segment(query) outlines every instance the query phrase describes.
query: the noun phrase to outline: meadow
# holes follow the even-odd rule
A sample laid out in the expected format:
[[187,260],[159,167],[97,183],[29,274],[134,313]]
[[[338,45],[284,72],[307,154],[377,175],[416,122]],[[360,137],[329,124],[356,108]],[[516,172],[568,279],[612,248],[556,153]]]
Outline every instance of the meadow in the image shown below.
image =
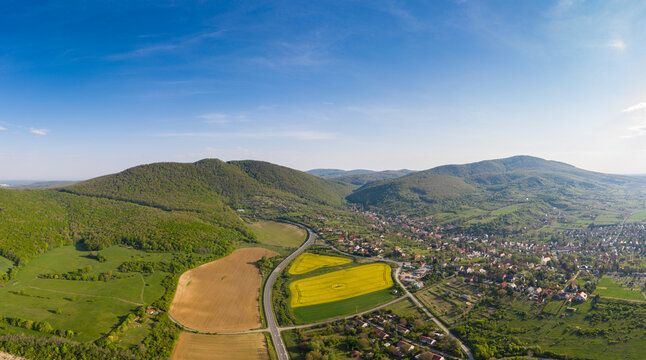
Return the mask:
[[303,253],[293,261],[288,271],[292,275],[298,275],[307,273],[323,267],[331,267],[346,264],[352,262],[352,259],[335,256],[331,256],[308,253]]
[[[173,254],[149,253],[117,246],[110,247],[96,253],[104,257],[105,261],[101,262],[89,256],[90,252],[77,250],[74,246],[65,246],[51,250],[29,262],[18,270],[15,277],[0,287],[0,316],[15,317],[35,321],[43,321],[49,323],[56,330],[70,330],[74,332],[72,340],[84,342],[98,339],[114,327],[129,313],[141,306],[152,303],[164,294],[162,282],[167,273],[159,271],[148,273],[120,273],[117,268],[125,261],[141,259],[154,262],[170,260]],[[75,271],[79,269],[89,269],[87,275],[111,274],[120,275],[104,281],[44,279],[38,275]],[[12,328],[3,326],[0,333],[12,333]]]
[[631,287],[619,283],[617,282],[621,280],[616,280],[612,278],[607,276],[603,276],[599,281],[596,288],[595,293],[605,297],[620,299],[646,301],[646,300],[639,287],[635,286]]
[[374,263],[328,273],[294,281],[289,284],[291,295],[290,305],[293,308],[332,302],[367,294],[392,287],[393,283],[390,265],[382,263]]
[[248,225],[257,236],[257,241],[262,244],[292,248],[295,248],[299,246],[305,241],[307,234],[305,230],[297,226],[285,223],[270,221],[260,221]]

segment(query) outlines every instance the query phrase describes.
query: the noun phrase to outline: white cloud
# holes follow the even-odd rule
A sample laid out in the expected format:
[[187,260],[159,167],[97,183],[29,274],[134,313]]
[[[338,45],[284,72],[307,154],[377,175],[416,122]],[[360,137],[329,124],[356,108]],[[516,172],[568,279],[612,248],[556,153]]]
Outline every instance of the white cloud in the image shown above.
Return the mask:
[[620,51],[624,51],[626,49],[627,45],[623,40],[619,39],[611,41],[607,44],[607,47],[615,49]]
[[48,129],[39,129],[31,128],[30,127],[29,132],[36,135],[43,136],[47,135],[49,131]]
[[623,110],[621,111],[625,113],[643,110],[646,110],[646,102],[641,102],[641,103],[631,106]]
[[0,131],[4,131],[7,130],[5,127],[1,126],[0,127]]
[[324,140],[336,138],[336,135],[331,133],[315,131],[283,131],[281,132],[246,132],[233,133],[203,132],[168,133],[163,133],[157,134],[154,136],[163,137],[206,137],[229,138],[242,138],[257,139],[280,138],[290,138],[300,140]]

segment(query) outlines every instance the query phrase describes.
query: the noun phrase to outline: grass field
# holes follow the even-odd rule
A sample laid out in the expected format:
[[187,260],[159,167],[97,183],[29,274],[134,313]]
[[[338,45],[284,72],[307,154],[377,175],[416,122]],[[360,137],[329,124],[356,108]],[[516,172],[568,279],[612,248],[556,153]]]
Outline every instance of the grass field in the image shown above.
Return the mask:
[[402,300],[383,309],[385,311],[390,311],[394,314],[400,317],[425,317],[425,314],[409,299],[407,298]]
[[260,333],[237,335],[208,335],[182,332],[179,337],[171,358],[173,360],[228,360],[232,359],[241,360],[269,360],[266,340],[264,335]]
[[384,289],[367,294],[342,300],[315,305],[292,308],[292,312],[298,323],[308,323],[315,322],[337,317],[349,315],[367,310],[388,302],[396,298],[391,289]]
[[617,283],[616,281],[611,278],[604,276],[600,280],[596,288],[595,293],[601,296],[609,297],[614,298],[632,300],[638,300],[645,301],[644,295],[641,292],[639,288],[630,288]]
[[13,266],[13,262],[8,259],[4,258],[5,257],[0,256],[0,273],[5,273]]
[[[126,260],[142,259],[149,261],[169,261],[173,254],[150,253],[114,246],[101,251],[108,261],[102,263],[87,257],[90,252],[78,251],[72,245],[54,249],[32,260],[19,270],[15,279],[11,280],[0,287],[0,315],[38,321],[48,321],[55,329],[73,330],[77,335],[72,339],[78,341],[90,341],[98,338],[108,331],[119,322],[121,318],[139,306],[150,303],[159,298],[164,292],[161,282],[166,274],[158,271],[150,275],[136,274],[125,274],[125,278],[106,281],[81,281],[46,279],[37,278],[39,274],[68,272],[91,265],[90,275],[111,271],[116,274],[118,266]],[[2,327],[0,333],[8,333],[12,330],[7,327]]]
[[328,267],[346,264],[352,262],[352,259],[334,256],[330,256],[308,253],[303,253],[294,260],[288,271],[290,275],[297,275],[304,274],[323,267]]
[[208,332],[241,331],[260,327],[259,292],[262,280],[259,270],[255,263],[264,256],[272,257],[277,253],[261,248],[245,248],[237,250],[225,257],[185,272],[179,279],[176,293],[170,308],[169,314],[178,322],[191,329]]
[[[452,324],[471,309],[474,303],[478,302],[480,297],[470,285],[462,284],[456,284],[452,279],[441,284],[438,284],[418,291],[416,295],[431,311],[441,317],[447,324]],[[468,296],[468,300],[462,297],[464,295]]]
[[294,248],[300,246],[305,240],[307,234],[305,230],[299,227],[289,224],[270,221],[262,221],[254,223],[248,225],[254,231],[257,236],[257,240],[262,244]]
[[630,216],[627,220],[628,223],[641,223],[646,221],[646,210],[641,210],[643,211],[639,211],[632,214]]
[[291,295],[290,306],[294,308],[325,303],[342,300],[374,292],[392,287],[393,283],[391,272],[391,268],[388,264],[380,263],[371,264],[354,267],[294,281],[289,284]]

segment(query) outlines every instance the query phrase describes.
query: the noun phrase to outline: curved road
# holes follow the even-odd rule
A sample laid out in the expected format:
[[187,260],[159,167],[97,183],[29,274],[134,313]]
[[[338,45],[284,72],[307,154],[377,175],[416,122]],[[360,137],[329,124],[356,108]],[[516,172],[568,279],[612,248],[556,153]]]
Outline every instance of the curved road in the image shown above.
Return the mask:
[[279,360],[290,360],[287,351],[280,334],[280,330],[277,324],[273,310],[272,303],[272,288],[277,277],[284,267],[308,247],[316,240],[317,236],[312,230],[307,227],[305,227],[308,233],[307,239],[300,247],[281,262],[272,272],[267,279],[263,294],[263,307],[268,329],[271,335]]

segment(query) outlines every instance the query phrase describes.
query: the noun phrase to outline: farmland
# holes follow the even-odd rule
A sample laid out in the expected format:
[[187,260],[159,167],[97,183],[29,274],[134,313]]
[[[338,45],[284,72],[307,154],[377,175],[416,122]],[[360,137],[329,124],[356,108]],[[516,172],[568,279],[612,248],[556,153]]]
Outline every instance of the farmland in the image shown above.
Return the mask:
[[[0,287],[0,315],[47,322],[55,329],[74,331],[73,341],[91,341],[100,337],[120,322],[120,318],[142,305],[151,303],[162,296],[164,289],[161,283],[166,275],[160,271],[147,274],[139,273],[119,273],[118,267],[125,261],[142,259],[146,261],[164,261],[172,258],[171,254],[150,253],[114,246],[98,252],[106,259],[102,263],[88,256],[90,252],[77,250],[72,245],[54,249],[34,259],[18,270],[15,278]],[[40,278],[39,275],[74,271],[80,268],[88,269],[87,276],[92,277],[101,274],[115,274],[110,279],[102,281],[65,280]],[[16,333],[14,327],[2,325],[0,333]]]
[[296,275],[304,274],[323,267],[328,267],[346,264],[352,262],[352,259],[333,256],[322,255],[309,253],[304,253],[295,259],[289,269],[289,274]]
[[257,241],[262,244],[276,246],[295,248],[302,244],[306,238],[306,233],[302,228],[289,224],[270,221],[260,221],[250,224],[249,226],[257,236]]
[[350,315],[356,312],[361,312],[378,306],[396,298],[391,289],[385,289],[343,300],[314,305],[292,308],[292,312],[295,318],[298,323],[309,323],[342,316]]
[[221,360],[235,359],[244,360],[269,360],[267,345],[265,336],[259,333],[236,335],[208,335],[183,332],[180,335],[171,358],[173,360]]
[[290,304],[292,308],[319,304],[342,300],[371,293],[377,291],[390,288],[393,284],[390,265],[382,263],[374,263],[337,271],[294,281],[289,285],[292,296]]
[[191,329],[208,332],[233,331],[240,331],[261,327],[258,299],[262,278],[255,263],[264,256],[271,257],[277,253],[261,248],[247,248],[237,250],[230,255],[216,261],[211,262],[186,272],[180,277],[175,295],[169,313],[176,321]]

